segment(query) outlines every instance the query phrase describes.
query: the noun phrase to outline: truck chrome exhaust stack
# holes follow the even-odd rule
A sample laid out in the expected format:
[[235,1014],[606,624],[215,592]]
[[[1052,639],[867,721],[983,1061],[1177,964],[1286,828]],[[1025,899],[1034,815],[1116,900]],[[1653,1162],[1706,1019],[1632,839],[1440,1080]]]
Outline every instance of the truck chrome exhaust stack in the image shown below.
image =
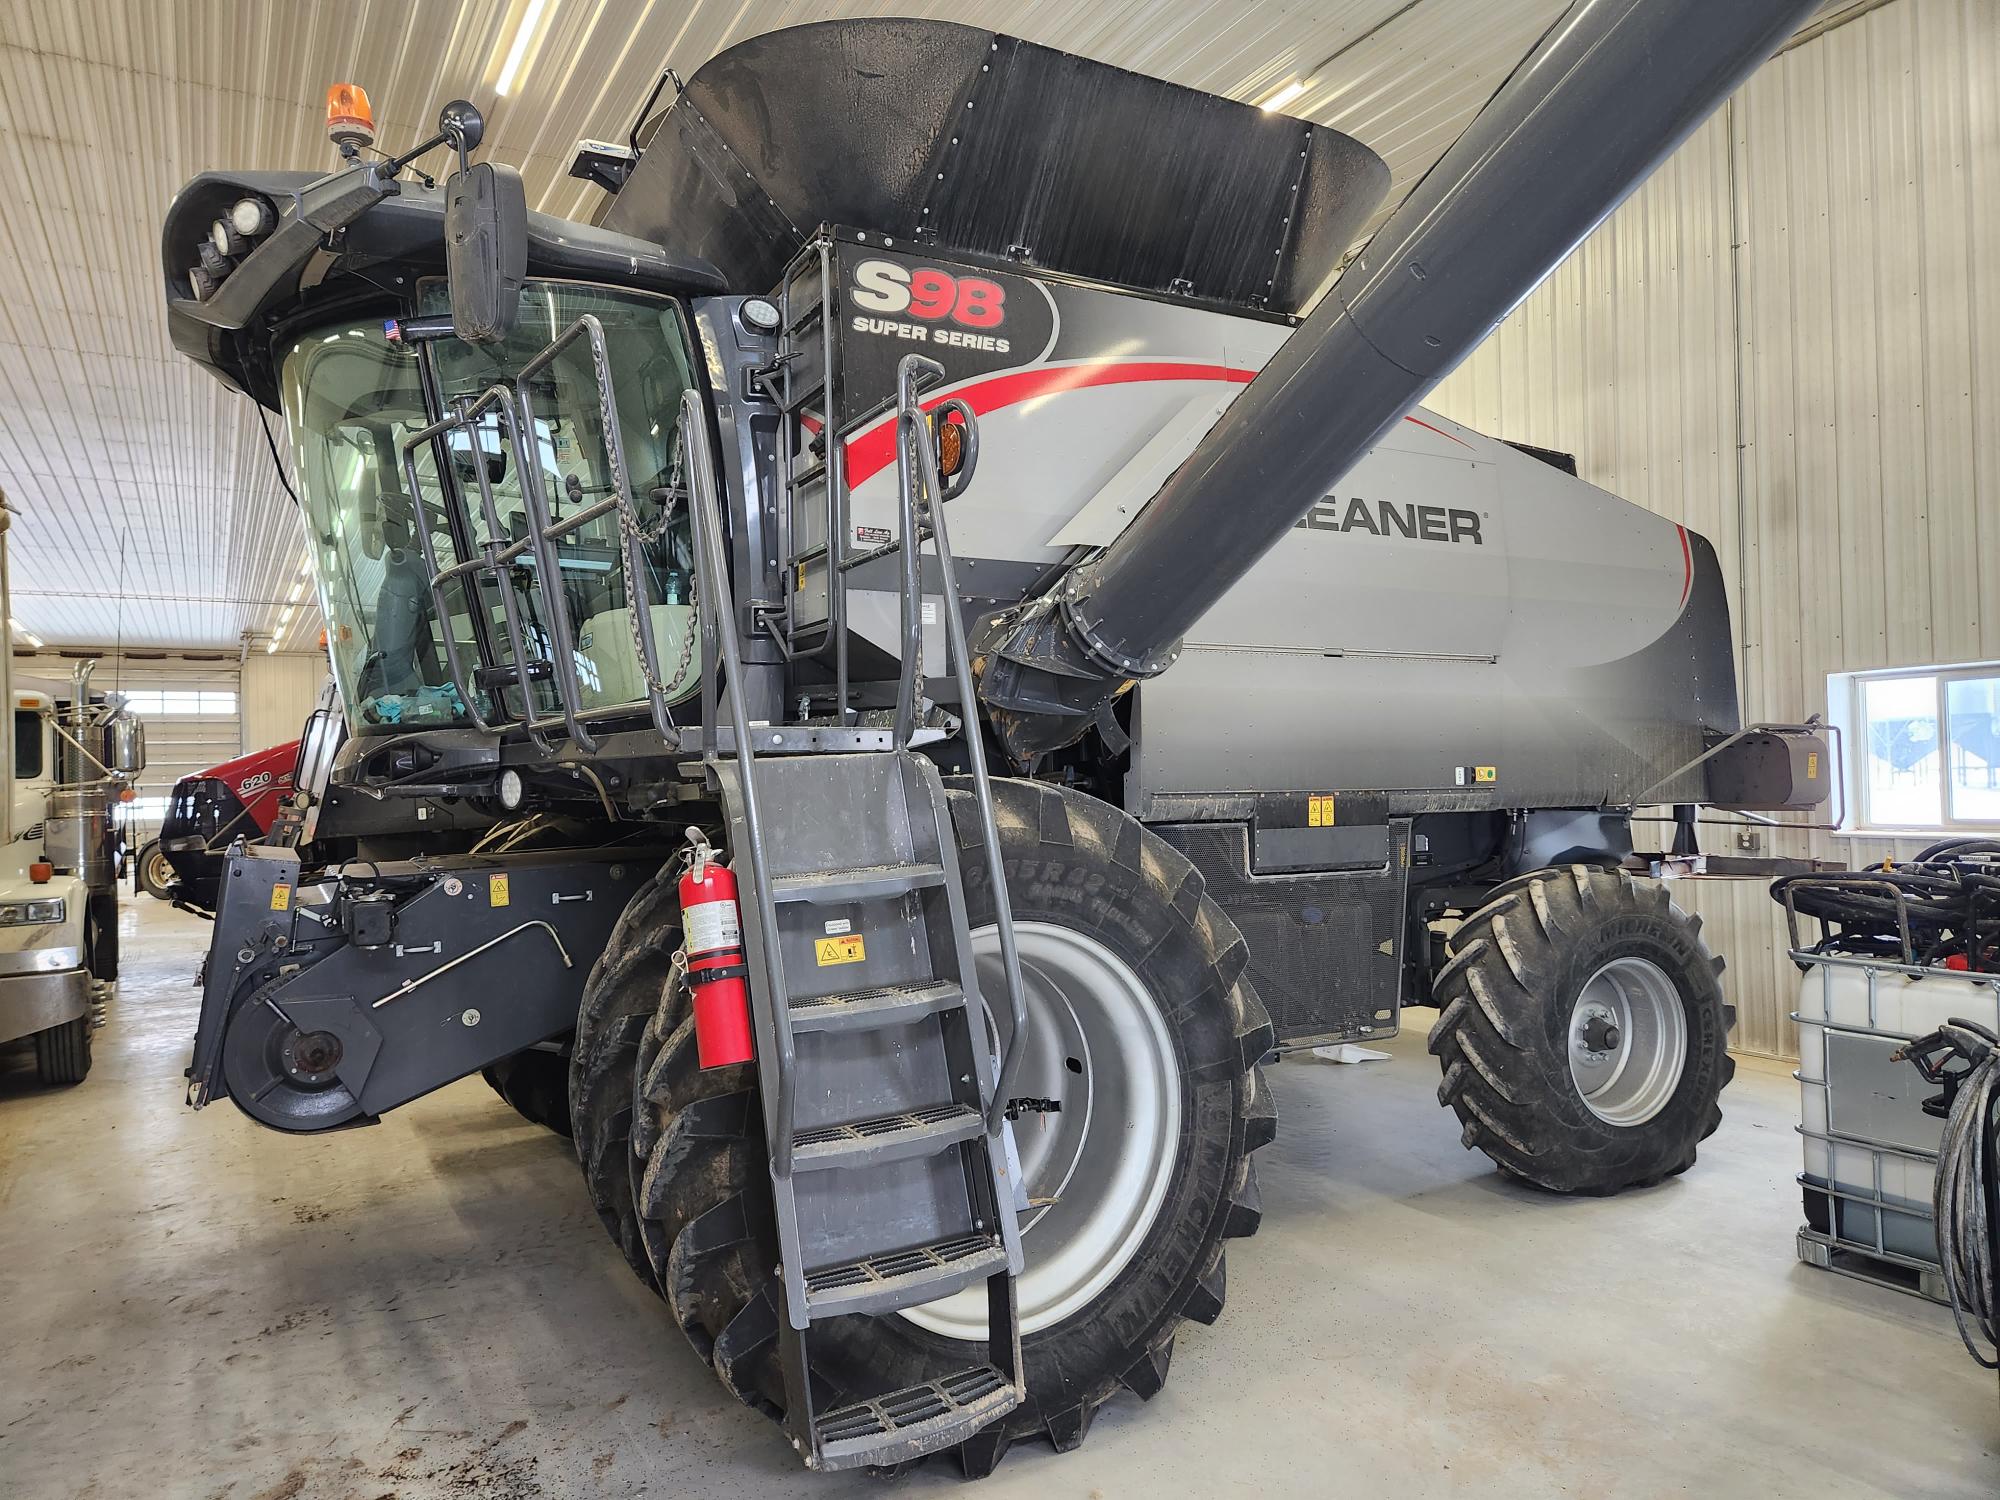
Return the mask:
[[1187,631],[1452,368],[1816,9],[1816,0],[1579,0],[1520,66],[1130,526],[1104,553],[1033,600],[985,619],[974,637],[983,699],[1006,748],[1021,765],[1079,739],[1125,688],[1170,666]]

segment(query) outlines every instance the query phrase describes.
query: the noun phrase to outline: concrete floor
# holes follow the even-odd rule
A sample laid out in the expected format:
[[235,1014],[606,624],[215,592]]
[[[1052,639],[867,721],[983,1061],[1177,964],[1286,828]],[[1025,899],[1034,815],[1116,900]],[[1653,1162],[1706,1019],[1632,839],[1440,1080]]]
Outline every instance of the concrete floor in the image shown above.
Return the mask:
[[[730,1401],[602,1238],[566,1143],[520,1122],[476,1080],[459,1083],[369,1129],[309,1140],[262,1132],[225,1104],[195,1117],[180,1102],[205,925],[144,899],[126,904],[126,977],[88,1082],[71,1092],[42,1091],[18,1055],[0,1065],[0,1487],[7,1497],[426,1500],[430,1497],[883,1495],[881,1480],[804,1474],[768,1424]],[[1078,1453],[1018,1448],[978,1493],[983,1499],[1202,1495],[1990,1497],[2000,1491],[2000,1417],[1993,1379],[1965,1358],[1945,1310],[1796,1264],[1795,1089],[1783,1067],[1750,1063],[1737,1077],[1724,1126],[1690,1178],[1618,1201],[1561,1201],[1512,1187],[1458,1146],[1454,1124],[1436,1107],[1420,1017],[1390,1063],[1278,1067],[1281,1137],[1262,1157],[1264,1231],[1232,1248],[1229,1308],[1216,1327],[1183,1333],[1167,1390],[1152,1403],[1114,1402]],[[894,1484],[902,1496],[960,1493],[954,1470],[934,1464]]]

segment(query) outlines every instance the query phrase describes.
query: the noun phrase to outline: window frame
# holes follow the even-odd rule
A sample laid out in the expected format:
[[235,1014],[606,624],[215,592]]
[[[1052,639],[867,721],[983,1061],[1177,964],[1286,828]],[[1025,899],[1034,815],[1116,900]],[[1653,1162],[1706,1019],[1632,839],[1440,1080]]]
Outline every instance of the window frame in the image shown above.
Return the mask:
[[[1836,689],[1834,707],[1842,706],[1858,752],[1853,759],[1851,812],[1846,831],[1857,835],[1877,837],[2000,833],[2000,818],[1974,819],[1953,816],[1951,738],[1949,698],[1952,683],[2000,678],[2000,662],[1976,662],[1835,673],[1846,695],[1842,701]],[[1938,729],[1936,783],[1939,821],[1932,823],[1883,822],[1875,820],[1872,804],[1872,779],[1869,772],[1872,739],[1866,697],[1870,684],[1931,678],[1934,684],[1933,714]]]

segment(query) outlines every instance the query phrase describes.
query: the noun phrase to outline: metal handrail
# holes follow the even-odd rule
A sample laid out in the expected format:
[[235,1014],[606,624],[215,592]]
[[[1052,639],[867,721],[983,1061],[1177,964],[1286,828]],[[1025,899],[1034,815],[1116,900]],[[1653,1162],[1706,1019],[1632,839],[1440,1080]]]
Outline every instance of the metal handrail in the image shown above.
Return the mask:
[[[614,509],[619,515],[622,547],[620,559],[635,649],[641,662],[649,708],[657,732],[677,746],[681,737],[665,700],[652,624],[650,592],[646,585],[642,527],[638,520],[615,402],[606,336],[598,317],[584,312],[517,372],[513,383],[525,430],[536,431],[530,381],[581,336],[589,341],[611,481],[611,496],[558,521],[551,521],[539,460],[523,463],[533,474],[523,478],[523,491],[529,505],[531,535],[537,539],[538,563],[551,581],[560,579],[552,544]],[[558,688],[567,728],[580,749],[595,749],[594,742],[578,720],[575,707],[581,696],[565,609],[551,610],[558,639]]]
[[[423,507],[423,492],[416,465],[417,451],[464,427],[462,412],[456,406],[449,414],[412,433],[401,445],[404,470],[412,506],[413,525],[435,609],[448,674],[474,726],[483,733],[493,733],[494,727],[481,710],[480,700],[464,670],[450,623],[450,605],[444,594],[446,582],[469,575],[485,565],[483,559],[454,564],[450,570],[441,568],[431,538],[431,528]],[[440,504],[449,508],[452,491],[447,475],[448,466],[442,449],[434,447],[433,460],[437,467]],[[468,586],[468,614],[477,610],[477,592]],[[475,465],[480,457],[476,433],[472,439]]]
[[504,571],[533,548],[532,537],[502,545],[503,529],[483,453],[476,419],[490,406],[505,426],[504,440],[513,453],[516,466],[525,476],[521,430],[513,404],[513,390],[495,383],[474,400],[459,399],[453,403],[471,437],[473,456],[472,467],[488,537],[481,545],[483,560],[478,569],[493,577],[502,607],[502,616],[512,656],[519,707],[515,720],[538,750],[546,752],[552,748],[539,727],[533,699],[531,667],[512,581]]
[[[689,481],[690,510],[698,571],[703,575],[698,607],[705,641],[712,627],[719,639],[719,651],[704,657],[704,704],[712,703],[718,654],[728,662],[727,687],[753,896],[757,906],[761,956],[779,1059],[775,1139],[771,1142],[773,1174],[782,1181],[792,1175],[796,1061],[788,1009],[780,1002],[786,991],[775,904],[765,863],[762,820],[755,782],[753,739],[740,668],[741,654],[723,549],[720,514],[715,492],[715,469],[701,397],[692,390],[683,394],[679,421]],[[707,708],[704,760],[712,766],[720,761],[718,724]]]
[[[520,695],[520,713],[510,716],[541,751],[551,749],[544,732],[560,725],[579,749],[592,753],[598,744],[581,717],[582,686],[576,668],[576,642],[560,586],[562,574],[556,542],[614,511],[620,520],[620,563],[635,650],[641,663],[654,728],[674,747],[681,737],[665,698],[653,632],[643,544],[646,536],[633,503],[603,325],[594,315],[585,312],[520,368],[509,384],[493,384],[476,398],[455,400],[448,415],[409,436],[402,444],[405,471],[416,512],[418,540],[440,624],[447,669],[474,725],[485,733],[496,728],[482,712],[449,626],[448,584],[489,574],[497,582]],[[580,337],[589,341],[613,493],[559,520],[554,520],[538,453],[521,436],[538,430],[530,381]],[[419,448],[460,429],[470,434],[474,475],[489,536],[475,556],[441,568],[423,513],[415,457]],[[529,555],[548,603],[549,662],[560,712],[540,715],[535,710],[526,644],[512,587],[500,570]],[[513,452],[528,521],[527,536],[503,545],[498,510],[486,472],[478,419],[491,409],[505,426],[503,440]],[[441,503],[450,505],[452,492],[442,458],[437,454]],[[477,592],[468,583],[468,603],[477,609]]]
[[921,356],[908,355],[899,362],[897,376],[897,432],[900,536],[908,543],[899,554],[899,610],[901,641],[894,726],[894,746],[899,752],[908,748],[919,717],[924,685],[922,662],[922,594],[918,553],[919,517],[918,490],[924,489],[927,510],[935,464],[934,453],[927,465],[910,434],[914,427],[923,427],[926,420],[918,398],[918,382],[943,379],[942,365]]
[[[970,668],[970,661],[945,520],[940,473],[930,421],[918,399],[919,381],[943,379],[942,365],[912,353],[900,361],[898,371],[898,458],[904,537],[916,538],[916,489],[922,486],[932,542],[939,561],[942,597],[940,603],[949,654],[963,713],[964,733],[989,876],[995,898],[995,915],[1012,1026],[996,1074],[986,1121],[988,1134],[1000,1129],[1021,1060],[1028,1022],[1012,915]],[[916,661],[907,650],[912,610],[921,629],[920,597],[917,593],[917,545],[904,548],[905,675],[913,673]],[[907,698],[898,686],[898,746],[907,745],[901,719]],[[973,421],[969,408],[963,411],[969,427]],[[959,488],[971,473],[964,467]],[[922,673],[915,673],[919,692]]]

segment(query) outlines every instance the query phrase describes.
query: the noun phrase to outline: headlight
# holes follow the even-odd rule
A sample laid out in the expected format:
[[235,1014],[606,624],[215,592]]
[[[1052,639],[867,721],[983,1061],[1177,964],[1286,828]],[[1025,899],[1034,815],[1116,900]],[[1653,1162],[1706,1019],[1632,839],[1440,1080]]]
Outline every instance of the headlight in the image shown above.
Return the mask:
[[63,922],[66,916],[66,901],[61,898],[0,904],[0,927]]
[[231,226],[246,239],[254,239],[267,233],[275,226],[276,214],[272,206],[264,200],[253,196],[240,199],[232,208],[229,215]]

